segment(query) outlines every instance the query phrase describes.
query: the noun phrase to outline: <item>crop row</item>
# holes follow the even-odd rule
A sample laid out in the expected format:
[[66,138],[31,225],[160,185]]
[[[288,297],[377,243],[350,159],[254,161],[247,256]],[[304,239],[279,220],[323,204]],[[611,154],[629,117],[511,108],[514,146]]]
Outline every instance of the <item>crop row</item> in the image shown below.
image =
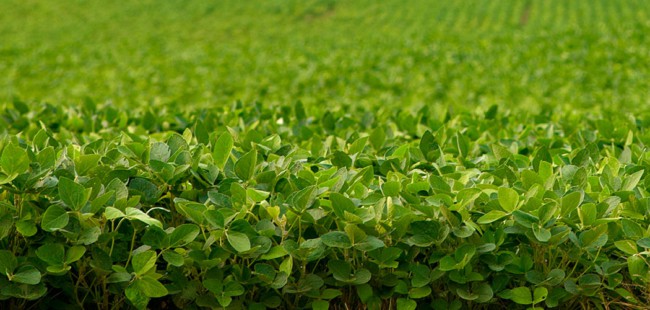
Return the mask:
[[2,113],[9,132],[0,139],[0,300],[8,306],[92,307],[109,308],[168,306],[187,308],[336,308],[359,305],[375,308],[413,309],[417,307],[443,309],[517,304],[524,308],[605,305],[612,308],[641,307],[648,302],[650,234],[648,230],[648,181],[649,154],[644,146],[648,139],[644,117],[612,113],[607,119],[551,110],[525,116],[524,123],[496,107],[473,113],[424,110],[418,112],[349,114],[337,111],[313,114],[300,105],[280,109],[240,104],[188,114],[164,112],[139,114],[88,103],[82,108],[65,108],[43,105],[32,107],[17,102]]

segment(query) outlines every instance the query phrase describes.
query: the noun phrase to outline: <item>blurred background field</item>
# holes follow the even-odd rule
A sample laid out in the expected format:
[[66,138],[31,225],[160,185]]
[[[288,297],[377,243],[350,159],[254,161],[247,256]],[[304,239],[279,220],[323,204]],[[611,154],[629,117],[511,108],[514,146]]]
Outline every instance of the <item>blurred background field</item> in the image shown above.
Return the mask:
[[109,101],[118,106],[171,105],[183,109],[229,104],[236,100],[276,105],[292,104],[300,99],[306,106],[325,105],[333,109],[350,105],[367,107],[416,108],[426,105],[448,105],[461,109],[496,104],[517,107],[561,106],[582,109],[602,107],[633,111],[649,103],[650,57],[650,5],[644,0],[620,1],[509,0],[505,1],[474,0],[446,1],[338,1],[334,0],[284,1],[76,1],[68,0],[44,1],[0,0],[0,103],[10,103],[15,97],[29,103],[76,104],[89,100],[101,103]]

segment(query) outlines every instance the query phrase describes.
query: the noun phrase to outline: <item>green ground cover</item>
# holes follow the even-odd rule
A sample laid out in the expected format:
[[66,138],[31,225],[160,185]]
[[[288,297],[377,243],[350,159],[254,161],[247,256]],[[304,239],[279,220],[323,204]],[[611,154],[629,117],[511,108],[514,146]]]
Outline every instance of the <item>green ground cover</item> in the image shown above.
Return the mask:
[[650,166],[648,97],[650,8],[642,1],[335,1],[109,2],[105,1],[0,1],[0,307],[127,309],[131,308],[194,309],[419,309],[556,308],[643,309],[650,301],[650,214],[647,170]]

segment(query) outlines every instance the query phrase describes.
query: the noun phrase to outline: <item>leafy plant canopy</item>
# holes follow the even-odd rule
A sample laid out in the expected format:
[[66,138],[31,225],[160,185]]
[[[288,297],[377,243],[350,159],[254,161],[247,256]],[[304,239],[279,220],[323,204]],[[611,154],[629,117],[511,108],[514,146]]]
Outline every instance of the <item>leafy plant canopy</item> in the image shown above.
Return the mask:
[[[34,19],[19,30],[0,24],[0,40],[0,84],[7,89],[0,101],[0,308],[123,309],[444,309],[643,308],[650,304],[650,192],[649,112],[645,111],[647,71],[637,56],[647,54],[647,7],[637,0],[608,9],[611,2],[515,1],[446,4],[346,3],[336,1],[266,2],[258,7],[229,0],[213,5],[177,2],[125,4],[123,10],[106,3],[86,29],[61,42],[50,38],[74,30],[89,8],[101,5],[91,0],[70,11],[75,17],[44,27],[54,4],[33,7]],[[567,13],[566,25],[548,30],[544,25],[555,24],[554,10]],[[455,25],[475,25],[483,37],[459,31],[447,33]],[[580,15],[586,5],[607,22],[599,23]],[[318,44],[310,48],[309,32],[323,31]],[[125,29],[148,39],[141,47]],[[208,29],[217,30],[218,46],[208,39]],[[429,34],[422,31],[431,20],[439,21]],[[580,23],[598,25],[579,32]],[[516,22],[500,22],[507,13]],[[255,40],[255,30],[269,35]],[[29,43],[32,34],[44,40]],[[165,37],[177,28],[179,36]],[[379,28],[387,38],[372,33]],[[97,39],[112,37],[110,44]]]

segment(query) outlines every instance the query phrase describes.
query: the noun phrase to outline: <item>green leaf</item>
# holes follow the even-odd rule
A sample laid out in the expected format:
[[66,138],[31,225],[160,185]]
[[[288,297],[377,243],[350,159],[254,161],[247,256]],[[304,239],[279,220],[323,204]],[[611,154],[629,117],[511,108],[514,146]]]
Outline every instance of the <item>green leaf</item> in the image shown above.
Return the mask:
[[316,300],[312,302],[312,309],[315,310],[328,310],[329,308],[329,302],[325,300]]
[[152,298],[157,298],[165,296],[168,294],[168,290],[159,282],[156,279],[149,276],[145,276],[135,280],[134,285],[146,296]]
[[266,260],[270,260],[282,257],[288,254],[287,250],[282,246],[278,245],[273,247],[267,253],[263,254],[260,258]]
[[625,253],[629,255],[634,255],[638,253],[638,251],[637,246],[635,242],[631,240],[619,240],[614,243],[615,246],[620,250]]
[[175,228],[173,232],[169,236],[169,247],[180,247],[185,245],[193,241],[198,235],[200,231],[199,226],[192,224],[184,224]]
[[644,229],[637,223],[629,219],[622,219],[621,221],[621,225],[624,233],[628,238],[635,239],[639,239],[643,237],[644,233]]
[[492,210],[479,218],[477,221],[478,224],[488,224],[498,220],[508,215],[508,213],[502,211],[496,210]]
[[56,205],[51,205],[45,212],[42,217],[41,224],[41,228],[46,231],[52,232],[53,231],[59,230],[63,228],[68,224],[69,220],[69,216],[66,211],[62,208]]
[[345,213],[346,211],[355,215],[356,211],[356,207],[352,201],[352,200],[339,193],[334,192],[330,193],[330,194],[330,199],[332,204],[332,208],[337,217],[341,218],[345,218]]
[[171,155],[171,151],[169,146],[165,143],[160,142],[156,142],[152,144],[151,143],[150,153],[149,155],[150,161],[154,161],[152,160],[163,162],[167,162]]
[[227,161],[230,156],[234,143],[233,138],[230,133],[226,130],[224,133],[219,136],[215,143],[213,153],[213,157],[215,165],[220,169],[223,170],[225,165]]
[[422,286],[424,287],[411,288],[409,291],[409,298],[416,299],[423,298],[428,296],[431,294],[432,290],[430,286]]
[[108,284],[109,283],[113,283],[126,282],[131,280],[133,276],[129,273],[125,272],[118,272],[110,274],[110,275],[107,279]]
[[567,217],[573,211],[582,203],[584,196],[583,192],[572,192],[562,197],[560,201],[561,211],[561,217]]
[[650,238],[645,237],[647,238],[642,238],[638,240],[637,241],[637,245],[641,246],[642,247],[647,249],[650,248]]
[[417,304],[414,300],[403,298],[398,298],[396,304],[396,309],[399,310],[416,310],[417,306]]
[[146,296],[139,286],[134,283],[125,289],[125,294],[127,298],[133,305],[137,309],[142,310],[146,309],[149,302],[149,297]]
[[1,241],[9,235],[12,230],[14,226],[14,224],[13,215],[9,213],[5,214],[0,214],[0,241]]
[[353,247],[350,240],[346,233],[339,231],[334,231],[325,234],[320,237],[324,244],[330,247],[343,248],[347,249]]
[[367,236],[363,241],[359,242],[354,245],[355,248],[361,251],[366,251],[366,252],[375,250],[380,248],[384,248],[385,247],[385,243],[383,241],[376,237],[372,236]]
[[42,260],[52,266],[63,266],[65,261],[65,249],[63,244],[57,243],[48,243],[39,247],[36,251],[36,255]]
[[138,253],[133,256],[131,264],[133,268],[133,272],[137,275],[142,275],[146,273],[150,270],[155,267],[157,257],[155,252],[150,250]]
[[66,255],[65,263],[68,264],[75,262],[82,258],[86,251],[86,247],[82,246],[73,246],[67,250]]
[[518,304],[528,305],[533,303],[533,295],[528,287],[518,287],[513,289],[504,291],[501,295],[503,297],[511,300]]
[[388,181],[382,185],[382,190],[385,196],[395,197],[399,196],[400,190],[401,192],[401,183],[400,183],[396,181]]
[[215,295],[219,296],[223,294],[223,290],[224,288],[222,279],[212,278],[208,278],[210,279],[205,279],[202,281],[202,285]]
[[16,229],[19,233],[25,237],[30,237],[36,235],[36,234],[38,230],[36,226],[33,221],[27,220],[21,220],[16,223]]
[[545,228],[541,225],[532,224],[532,230],[535,237],[538,241],[543,242],[548,242],[552,236],[552,234],[550,230]]
[[68,206],[74,210],[80,210],[88,202],[92,189],[87,189],[83,186],[67,178],[63,177],[59,179],[58,188],[59,196],[64,203]]
[[474,293],[478,295],[478,298],[474,300],[478,303],[486,303],[490,301],[493,297],[494,296],[494,292],[491,286],[487,283],[478,283],[474,282],[472,286]]
[[386,139],[386,134],[382,127],[376,127],[371,133],[369,137],[370,142],[375,150],[380,150],[384,144]]
[[368,303],[369,300],[374,294],[372,287],[368,284],[364,284],[356,286],[357,295],[358,295],[360,300],[364,303]]
[[165,261],[170,264],[174,266],[179,267],[183,266],[184,262],[184,257],[180,254],[171,250],[167,250],[162,253],[162,256]]
[[7,178],[5,178],[3,183],[9,183],[19,175],[25,172],[29,169],[29,165],[30,161],[27,151],[11,143],[6,145],[0,157],[0,168],[7,174]]
[[516,211],[519,200],[519,194],[514,190],[510,188],[504,187],[499,187],[498,192],[498,200],[500,205],[505,212],[512,213],[515,209]]
[[2,274],[6,275],[12,273],[17,266],[17,260],[13,253],[7,250],[0,250],[0,274]]
[[102,156],[98,154],[84,154],[86,155],[81,155],[75,159],[75,169],[78,175],[84,175],[90,170],[98,166],[98,164]]
[[28,266],[23,266],[19,268],[13,276],[12,279],[13,282],[21,283],[31,285],[35,285],[41,282],[41,274],[35,267],[27,265]]
[[537,287],[534,289],[533,298],[533,302],[531,303],[538,304],[542,302],[542,301],[546,300],[546,299],[548,295],[548,291],[546,287]]
[[236,162],[235,167],[235,173],[242,181],[247,181],[253,176],[255,172],[255,168],[257,164],[257,153],[255,150],[251,150],[251,151],[245,154]]
[[251,244],[249,239],[247,235],[243,233],[239,232],[230,231],[226,234],[229,244],[238,252],[245,252],[251,249]]
[[138,220],[146,224],[159,227],[162,228],[162,223],[158,220],[151,217],[142,211],[138,209],[129,207],[127,207],[125,217],[130,220]]
[[119,218],[125,217],[125,214],[121,211],[120,210],[113,207],[107,207],[104,211],[104,215],[107,220],[111,220]]
[[500,160],[504,158],[510,158],[512,157],[512,153],[505,147],[499,144],[495,143],[494,142],[491,146],[494,155],[497,160]]
[[644,170],[640,170],[630,175],[625,178],[621,187],[621,191],[632,191],[637,185],[641,179],[644,173]]

